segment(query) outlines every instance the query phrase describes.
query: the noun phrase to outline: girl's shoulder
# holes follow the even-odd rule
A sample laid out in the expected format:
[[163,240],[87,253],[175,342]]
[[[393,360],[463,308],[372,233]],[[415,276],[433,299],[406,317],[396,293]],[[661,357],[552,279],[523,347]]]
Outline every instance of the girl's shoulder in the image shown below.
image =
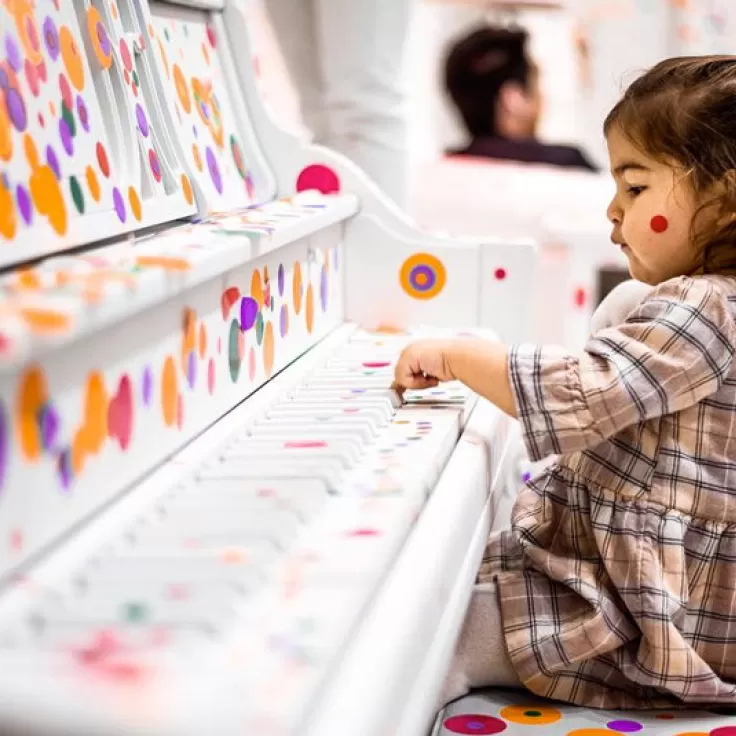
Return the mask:
[[650,302],[681,302],[699,309],[722,308],[728,302],[736,302],[736,278],[714,274],[706,274],[694,276],[680,276],[670,279],[650,288],[639,304],[644,305]]

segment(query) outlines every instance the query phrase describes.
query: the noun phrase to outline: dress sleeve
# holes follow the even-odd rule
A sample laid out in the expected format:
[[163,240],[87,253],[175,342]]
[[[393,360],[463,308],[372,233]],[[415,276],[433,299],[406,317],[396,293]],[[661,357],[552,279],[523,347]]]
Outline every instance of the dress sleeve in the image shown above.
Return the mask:
[[595,446],[629,426],[691,407],[719,390],[733,360],[736,331],[726,297],[706,278],[679,277],[658,285],[631,313],[623,324],[602,330],[591,336],[581,356],[575,356],[558,347],[520,345],[510,349],[508,368],[518,416],[522,425],[525,443],[532,459],[539,460],[549,455],[570,453]]

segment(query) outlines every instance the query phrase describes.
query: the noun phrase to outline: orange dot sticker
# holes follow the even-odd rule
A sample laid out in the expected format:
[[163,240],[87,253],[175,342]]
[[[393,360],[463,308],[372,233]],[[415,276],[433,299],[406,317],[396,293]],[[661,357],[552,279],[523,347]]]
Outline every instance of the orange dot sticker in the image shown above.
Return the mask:
[[301,312],[303,288],[301,270],[301,266],[298,261],[294,263],[293,276],[293,283],[292,294],[294,310],[297,316]]
[[306,297],[305,315],[307,331],[311,334],[314,324],[314,294],[311,282],[307,288]]
[[427,253],[417,253],[406,259],[401,267],[399,277],[400,285],[406,294],[416,299],[427,300],[436,297],[444,288],[446,281],[446,270],[439,258]]
[[201,155],[198,146],[194,143],[192,147],[193,159],[196,167],[198,171],[203,172],[203,165]]
[[[500,717],[513,723],[527,725],[547,725],[558,721],[562,716],[561,712],[557,709],[549,706],[527,705],[515,705],[504,707],[500,712]],[[599,729],[590,729],[591,732],[599,731]],[[594,732],[587,735],[590,736],[595,736]],[[603,731],[609,736],[611,732]]]
[[15,15],[16,28],[21,44],[30,64],[37,66],[43,62],[43,56],[41,51],[40,36],[36,22],[33,4],[26,1],[3,3],[7,7],[9,4],[8,12]]
[[175,86],[180,103],[183,109],[187,114],[191,112],[191,99],[188,86],[186,80],[182,71],[178,64],[174,64],[172,70]]
[[79,91],[83,90],[85,82],[84,66],[83,59],[78,46],[70,29],[66,26],[62,26],[59,32],[59,43],[62,57],[69,79],[74,87]]
[[5,187],[2,177],[0,179],[0,236],[8,240],[13,239],[16,233],[17,219],[14,202],[10,190]]
[[164,364],[161,380],[162,384],[161,389],[161,395],[163,418],[166,426],[172,427],[177,423],[178,405],[178,390],[176,370],[173,357],[168,356]]
[[84,407],[84,418],[83,435],[88,453],[95,454],[100,451],[108,433],[107,423],[109,399],[102,374],[96,371],[88,374]]
[[93,50],[98,61],[103,69],[107,70],[111,67],[113,59],[112,48],[100,12],[93,6],[89,6],[87,13],[87,28],[89,37],[91,41]]
[[168,59],[164,47],[160,38],[157,38],[158,47],[166,75],[170,80],[171,76],[170,69]]
[[47,335],[64,333],[68,331],[71,323],[68,315],[54,310],[31,308],[24,308],[20,310],[21,316],[32,332],[38,335]]
[[261,276],[259,269],[255,269],[252,274],[251,280],[250,295],[257,303],[260,309],[264,304],[264,294]]
[[192,188],[189,178],[186,174],[182,174],[181,180],[181,184],[184,196],[187,203],[191,205],[194,200]]
[[186,271],[190,269],[191,265],[189,261],[183,258],[172,257],[168,256],[155,256],[140,256],[136,258],[136,265],[149,268],[160,268],[167,271]]
[[136,220],[140,221],[142,216],[141,202],[138,194],[134,187],[130,187],[128,191],[129,200],[132,212]]
[[46,378],[42,368],[34,365],[27,369],[21,378],[16,405],[16,425],[21,452],[27,461],[35,461],[41,456],[41,440],[39,419],[41,409],[48,401],[48,392]]
[[198,350],[200,359],[204,359],[206,353],[207,347],[207,330],[203,322],[200,326],[199,331]]
[[67,230],[67,210],[61,189],[54,173],[49,166],[45,165],[36,169],[30,177],[30,187],[31,197],[38,212],[46,216],[51,226],[58,235],[64,235]]
[[98,178],[94,170],[91,166],[88,166],[86,170],[86,175],[87,185],[90,195],[95,202],[99,202],[101,195],[101,190]]
[[39,167],[39,159],[38,152],[35,141],[33,139],[30,134],[25,134],[23,141],[24,153],[29,166],[33,170]]
[[12,131],[8,114],[6,108],[6,104],[0,105],[0,159],[7,161],[11,158],[13,151],[13,144]]
[[271,322],[268,322],[265,327],[263,341],[263,352],[264,368],[267,376],[270,376],[272,372],[274,364],[274,357],[275,345],[273,327]]

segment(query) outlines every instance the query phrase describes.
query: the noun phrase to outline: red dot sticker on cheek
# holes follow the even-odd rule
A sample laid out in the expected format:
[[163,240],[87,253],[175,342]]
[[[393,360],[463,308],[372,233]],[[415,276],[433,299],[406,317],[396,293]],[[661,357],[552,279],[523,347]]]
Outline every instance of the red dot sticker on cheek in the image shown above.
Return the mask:
[[656,233],[661,233],[665,232],[668,228],[668,221],[664,216],[660,215],[656,215],[651,219],[650,226],[652,230]]

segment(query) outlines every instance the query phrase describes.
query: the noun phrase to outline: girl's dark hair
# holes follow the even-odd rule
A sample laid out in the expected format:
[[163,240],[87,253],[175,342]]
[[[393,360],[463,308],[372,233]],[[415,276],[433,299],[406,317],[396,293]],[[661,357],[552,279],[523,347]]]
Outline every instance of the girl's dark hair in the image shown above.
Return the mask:
[[705,272],[736,272],[736,56],[675,57],[661,62],[631,84],[605,120],[603,132],[607,135],[614,126],[643,153],[664,163],[676,162],[683,167],[695,192],[699,194],[712,193],[709,199],[703,202],[699,210],[715,207],[716,216],[712,222],[690,234],[703,256],[702,264]]
[[474,31],[453,44],[446,58],[444,74],[445,88],[458,110],[470,135],[474,137],[493,136],[497,134],[495,115],[495,104],[503,84],[509,81],[515,81],[527,88],[531,66],[526,54],[527,33],[523,31],[485,26]]

